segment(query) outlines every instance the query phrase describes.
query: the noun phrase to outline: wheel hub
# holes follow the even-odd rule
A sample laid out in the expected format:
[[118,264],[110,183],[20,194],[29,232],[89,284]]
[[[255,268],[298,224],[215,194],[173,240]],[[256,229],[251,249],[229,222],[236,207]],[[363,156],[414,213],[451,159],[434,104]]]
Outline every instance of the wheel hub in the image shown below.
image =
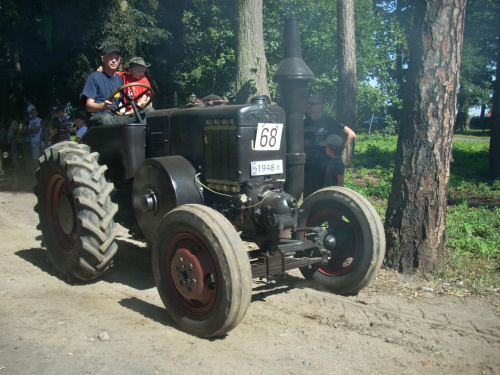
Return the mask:
[[157,194],[153,191],[151,189],[147,189],[140,199],[140,207],[144,213],[156,213],[158,209],[158,201]]
[[329,235],[325,239],[325,248],[333,252],[327,264],[319,265],[317,271],[329,276],[339,276],[349,271],[354,262],[358,253],[359,244],[357,239],[358,235],[354,225],[349,221],[342,211],[330,208],[324,208],[316,212],[307,222],[307,226],[316,226],[328,228]]
[[62,230],[66,235],[70,235],[73,231],[74,227],[73,212],[72,206],[70,200],[67,195],[64,194],[59,197],[57,204],[57,208],[60,226]]
[[202,303],[207,303],[210,299],[210,295],[204,292],[204,276],[202,266],[196,256],[186,249],[177,250],[171,263],[171,270],[172,278],[178,291],[185,299],[198,301]]
[[64,255],[69,255],[73,250],[76,232],[76,221],[72,198],[71,189],[68,183],[62,175],[56,174],[49,179],[47,186],[47,194],[45,203],[47,208],[47,219],[51,233],[51,237],[55,239],[58,252]]

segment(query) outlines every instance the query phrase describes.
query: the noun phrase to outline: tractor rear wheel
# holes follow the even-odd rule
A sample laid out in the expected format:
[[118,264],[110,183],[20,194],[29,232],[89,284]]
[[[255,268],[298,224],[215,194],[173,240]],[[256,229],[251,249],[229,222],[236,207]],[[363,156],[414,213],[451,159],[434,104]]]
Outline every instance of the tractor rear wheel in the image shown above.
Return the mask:
[[238,234],[226,218],[213,209],[197,204],[187,204],[174,209],[164,216],[158,225],[153,243],[153,272],[158,290],[167,311],[176,323],[186,332],[203,337],[219,336],[228,332],[238,324],[245,314],[251,300],[252,280],[250,264],[246,249]]
[[75,278],[86,281],[97,277],[109,268],[112,259],[117,250],[115,239],[119,229],[113,220],[118,206],[111,202],[110,195],[114,185],[107,182],[104,176],[107,167],[98,165],[99,153],[91,153],[88,146],[71,142],[60,142],[45,150],[39,161],[39,167],[36,172],[37,182],[34,191],[38,199],[35,209],[39,216],[39,225],[43,238],[43,243],[47,249],[49,259],[54,269],[62,278],[72,282]]
[[[315,280],[337,294],[354,294],[366,286],[373,278],[383,262],[385,251],[385,238],[384,229],[379,216],[369,201],[355,191],[342,187],[328,187],[317,191],[308,197],[301,206],[301,214],[299,221],[299,227],[319,227],[327,230],[336,240],[336,245],[327,264],[315,263],[311,268],[305,267],[300,269],[304,277]],[[304,240],[304,232],[298,232],[297,239]]]

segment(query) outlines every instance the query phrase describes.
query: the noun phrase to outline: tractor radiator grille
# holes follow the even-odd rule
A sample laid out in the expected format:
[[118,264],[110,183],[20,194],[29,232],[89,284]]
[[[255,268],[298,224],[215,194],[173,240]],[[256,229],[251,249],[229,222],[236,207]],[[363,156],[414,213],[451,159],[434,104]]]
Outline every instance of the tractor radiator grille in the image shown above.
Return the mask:
[[231,182],[236,182],[238,177],[237,164],[236,126],[205,126],[205,145],[206,181]]

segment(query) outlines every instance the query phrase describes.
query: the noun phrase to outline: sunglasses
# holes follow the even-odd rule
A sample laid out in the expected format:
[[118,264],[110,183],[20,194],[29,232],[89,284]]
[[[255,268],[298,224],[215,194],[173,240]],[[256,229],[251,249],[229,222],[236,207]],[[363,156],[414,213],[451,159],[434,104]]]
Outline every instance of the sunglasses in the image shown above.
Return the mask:
[[307,105],[313,106],[318,104],[322,104],[323,103],[315,102],[307,102]]

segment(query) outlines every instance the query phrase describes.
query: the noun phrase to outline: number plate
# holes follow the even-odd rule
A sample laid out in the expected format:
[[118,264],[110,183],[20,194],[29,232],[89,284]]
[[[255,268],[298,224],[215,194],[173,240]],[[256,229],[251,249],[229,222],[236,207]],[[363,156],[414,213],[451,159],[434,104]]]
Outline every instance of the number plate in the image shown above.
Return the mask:
[[264,151],[279,150],[280,148],[283,126],[283,124],[275,123],[258,123],[257,133],[255,143],[254,150],[260,151]]
[[266,175],[275,174],[279,174],[283,173],[283,160],[271,160],[267,161],[259,161],[251,162],[251,175],[254,176]]

